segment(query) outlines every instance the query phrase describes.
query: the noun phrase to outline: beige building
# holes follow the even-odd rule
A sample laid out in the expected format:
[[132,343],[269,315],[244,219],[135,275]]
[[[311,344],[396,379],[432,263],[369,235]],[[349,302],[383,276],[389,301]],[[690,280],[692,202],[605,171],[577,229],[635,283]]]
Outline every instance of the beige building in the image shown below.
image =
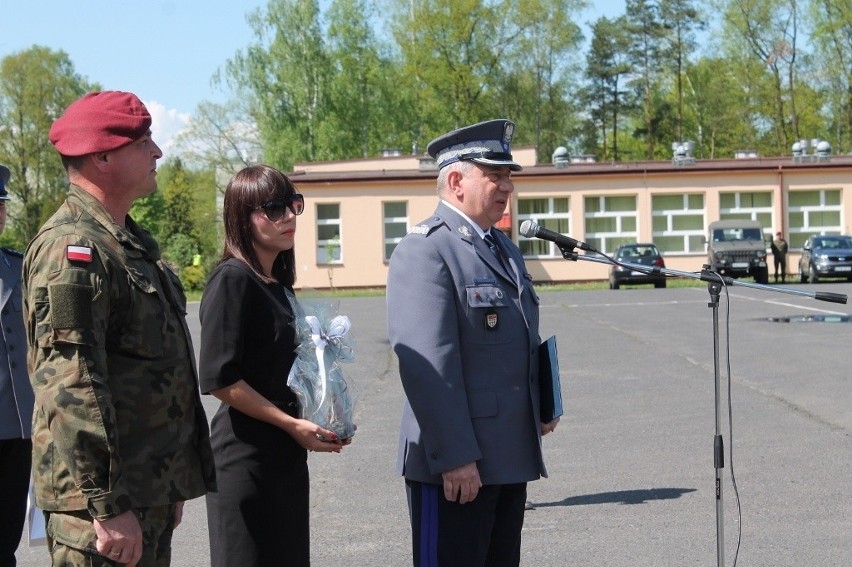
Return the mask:
[[[601,252],[610,253],[622,242],[654,242],[663,251],[669,269],[698,272],[706,261],[706,225],[717,219],[749,218],[759,220],[768,238],[780,229],[790,244],[787,272],[795,274],[802,244],[812,234],[852,234],[852,156],[804,156],[773,158],[746,157],[739,159],[708,161],[676,158],[669,162],[569,163],[561,166],[537,165],[534,147],[514,147],[513,156],[525,169],[512,175],[516,191],[500,225],[526,254],[528,268],[536,282],[605,280],[609,267],[592,261],[566,261],[553,243],[519,235],[519,226],[529,218],[544,227],[585,242]],[[289,175],[306,200],[306,210],[299,219],[296,249],[297,287],[317,288],[378,287],[385,286],[389,256],[408,229],[433,213],[437,202],[435,162],[425,157],[391,155],[379,159],[300,164]]]

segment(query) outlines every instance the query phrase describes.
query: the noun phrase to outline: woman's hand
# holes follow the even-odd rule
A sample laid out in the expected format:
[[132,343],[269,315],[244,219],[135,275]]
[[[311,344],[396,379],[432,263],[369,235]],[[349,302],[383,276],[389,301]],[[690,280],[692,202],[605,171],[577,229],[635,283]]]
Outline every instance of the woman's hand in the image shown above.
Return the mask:
[[278,408],[243,380],[239,380],[232,385],[209,392],[235,409],[254,418],[276,426],[291,435],[299,445],[310,451],[323,452],[340,452],[343,447],[351,443],[351,439],[340,440],[334,432],[323,428],[307,420],[293,417]]
[[339,453],[343,447],[351,443],[351,438],[340,440],[334,432],[323,428],[307,420],[301,419],[296,419],[292,430],[290,433],[299,444],[304,448],[310,451],[321,452],[332,452]]

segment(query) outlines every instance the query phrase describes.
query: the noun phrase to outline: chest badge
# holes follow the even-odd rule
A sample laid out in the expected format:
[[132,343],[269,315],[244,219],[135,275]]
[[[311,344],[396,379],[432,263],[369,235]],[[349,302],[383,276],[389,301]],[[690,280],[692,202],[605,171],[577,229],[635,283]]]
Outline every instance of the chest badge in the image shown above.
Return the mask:
[[458,232],[463,236],[467,238],[471,238],[472,234],[468,227],[464,225],[461,226],[457,228]]
[[498,315],[496,311],[488,311],[485,315],[485,324],[486,330],[497,330],[499,323],[498,319]]

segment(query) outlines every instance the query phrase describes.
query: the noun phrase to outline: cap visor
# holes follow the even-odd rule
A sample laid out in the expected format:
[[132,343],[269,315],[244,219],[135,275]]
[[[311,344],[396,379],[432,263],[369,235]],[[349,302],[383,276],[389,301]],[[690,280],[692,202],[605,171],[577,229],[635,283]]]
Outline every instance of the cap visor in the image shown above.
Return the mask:
[[513,171],[520,171],[524,168],[512,160],[495,160],[484,158],[480,158],[478,157],[468,160],[476,163],[493,167],[509,167]]

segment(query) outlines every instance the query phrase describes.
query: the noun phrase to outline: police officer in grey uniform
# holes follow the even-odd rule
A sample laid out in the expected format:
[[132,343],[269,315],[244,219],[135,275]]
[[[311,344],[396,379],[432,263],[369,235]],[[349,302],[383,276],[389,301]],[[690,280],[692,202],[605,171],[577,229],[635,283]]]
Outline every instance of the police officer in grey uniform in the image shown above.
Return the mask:
[[545,424],[540,423],[538,369],[539,326],[538,299],[518,247],[493,225],[501,219],[514,188],[510,174],[521,169],[509,153],[514,124],[507,120],[492,120],[456,130],[432,141],[427,148],[440,170],[437,184],[440,203],[432,216],[410,229],[390,259],[387,293],[389,337],[399,361],[399,370],[406,397],[400,436],[398,470],[405,478],[412,528],[413,562],[414,566],[498,566],[519,564],[527,482],[547,475],[542,456],[541,436],[554,429],[558,420]]
[[[15,553],[20,541],[25,519],[31,460],[31,419],[33,407],[33,394],[26,369],[26,339],[23,325],[21,287],[22,253],[4,247],[0,251],[0,504],[0,567],[15,566]],[[9,197],[6,186],[10,178],[10,170],[0,164],[0,234],[4,230],[7,216],[6,205]]]

